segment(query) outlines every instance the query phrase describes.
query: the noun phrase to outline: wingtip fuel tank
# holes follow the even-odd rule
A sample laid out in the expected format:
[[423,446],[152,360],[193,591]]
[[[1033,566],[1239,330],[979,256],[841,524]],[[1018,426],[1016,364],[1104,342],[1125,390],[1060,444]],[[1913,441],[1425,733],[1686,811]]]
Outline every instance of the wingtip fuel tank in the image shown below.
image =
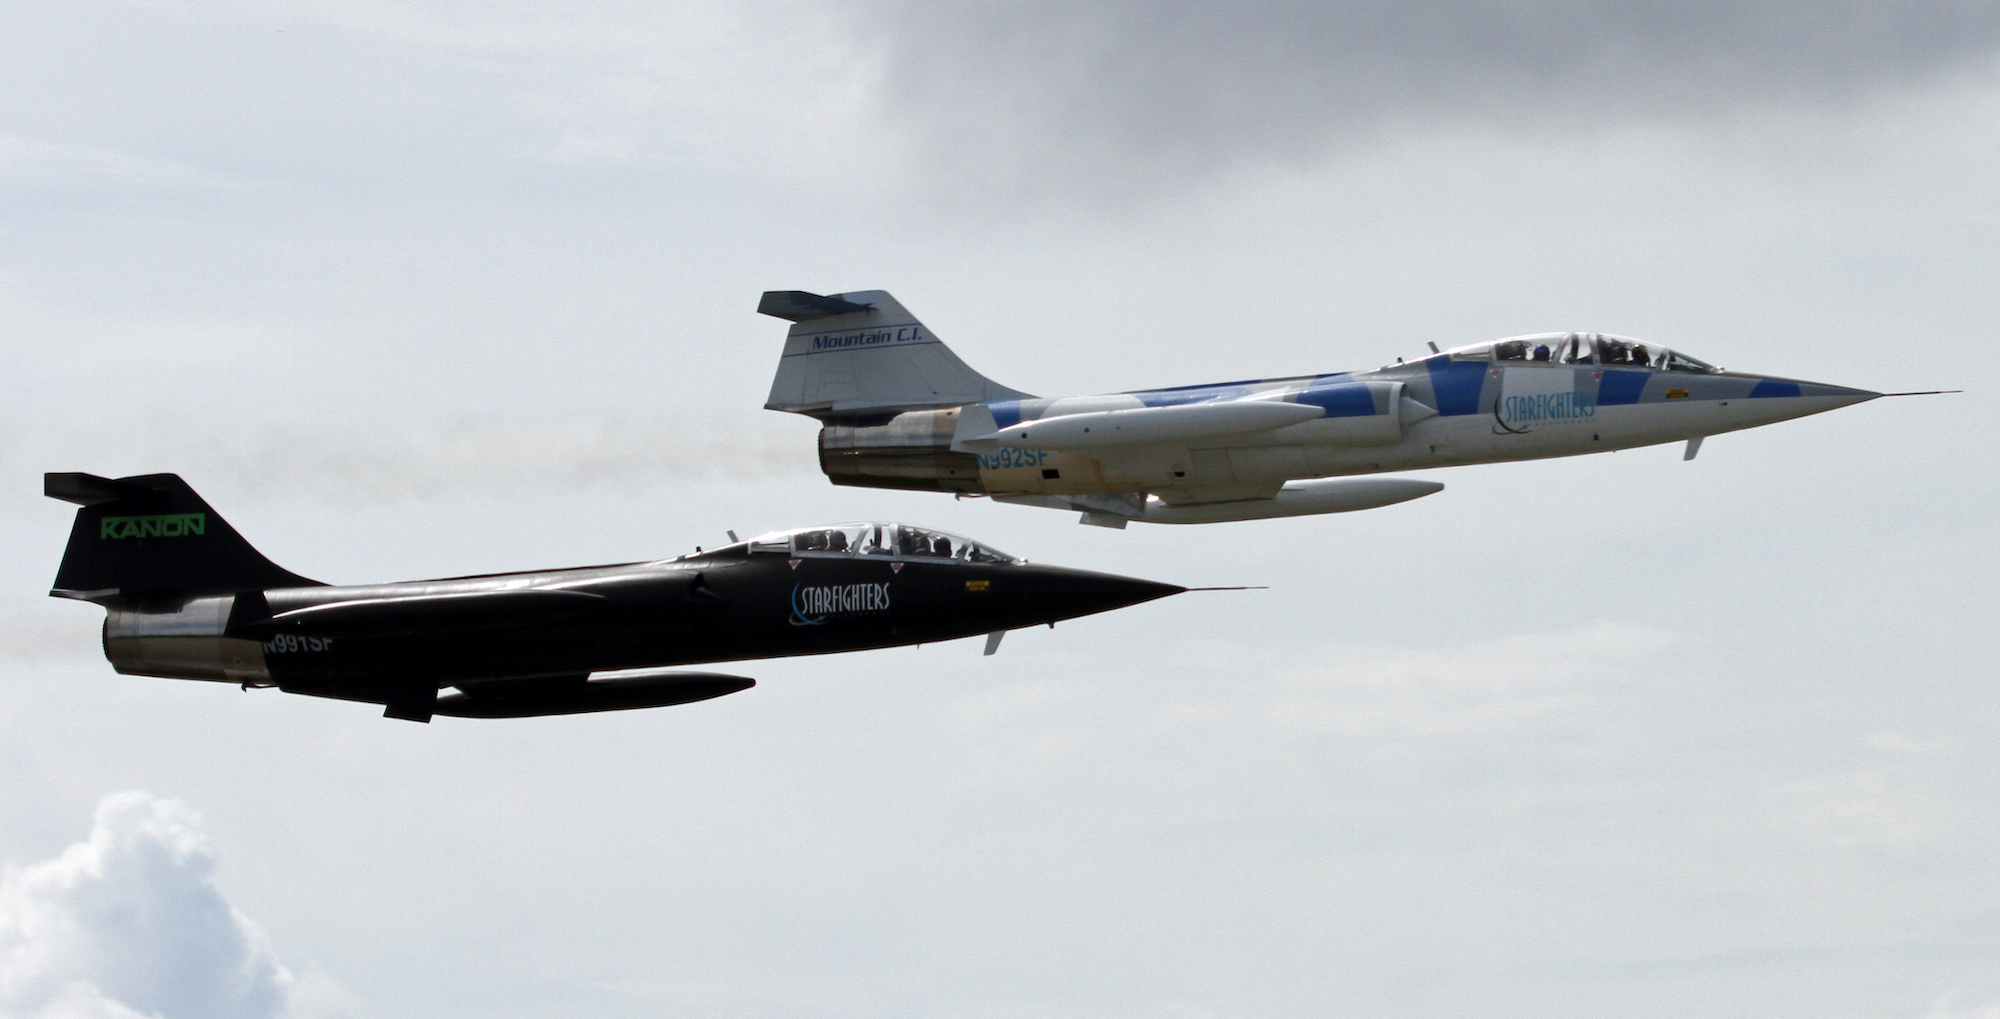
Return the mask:
[[1170,502],[1157,495],[993,496],[996,501],[1082,512],[1082,523],[1121,529],[1129,522],[1172,524],[1211,523],[1350,512],[1383,507],[1435,494],[1446,487],[1441,483],[1418,479],[1368,477],[1323,479],[1288,483],[1270,497],[1184,503]]
[[438,696],[432,708],[432,714],[468,718],[514,718],[586,713],[681,705],[738,693],[757,685],[753,679],[731,675],[674,671],[594,676],[563,677],[553,681],[529,681],[502,685],[475,695],[459,692]]

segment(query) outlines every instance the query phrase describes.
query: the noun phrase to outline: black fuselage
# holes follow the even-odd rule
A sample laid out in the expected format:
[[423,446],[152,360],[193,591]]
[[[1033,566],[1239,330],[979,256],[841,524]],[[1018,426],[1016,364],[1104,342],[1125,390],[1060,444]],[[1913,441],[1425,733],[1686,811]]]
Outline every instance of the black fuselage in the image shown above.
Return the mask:
[[286,588],[262,592],[263,607],[239,603],[228,634],[258,640],[272,684],[302,692],[325,685],[430,683],[440,687],[656,667],[840,652],[940,641],[1059,621],[1179,593],[1180,587],[1106,574],[1022,563],[984,563],[899,557],[751,551],[742,544],[671,561],[370,586]]
[[751,679],[703,673],[632,674],[631,670],[890,647],[987,634],[1087,615],[1180,592],[1183,588],[1106,574],[1033,565],[956,535],[890,522],[859,522],[773,533],[704,553],[664,561],[363,586],[331,586],[288,572],[262,556],[175,474],[110,479],[77,472],[46,475],[44,493],[80,506],[51,594],[103,605],[105,656],[122,673],[225,682],[382,704],[393,717],[427,720],[435,713],[496,718],[681,704],[746,689]]

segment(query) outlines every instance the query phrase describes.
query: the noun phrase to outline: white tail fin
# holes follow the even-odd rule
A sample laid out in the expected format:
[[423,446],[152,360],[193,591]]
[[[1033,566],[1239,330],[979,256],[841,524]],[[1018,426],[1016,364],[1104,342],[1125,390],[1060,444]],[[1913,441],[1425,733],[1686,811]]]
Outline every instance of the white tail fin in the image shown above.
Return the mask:
[[995,399],[1023,399],[1032,397],[993,382],[970,368],[887,292],[869,291],[823,296],[800,291],[765,292],[758,312],[793,321],[765,408],[826,418],[854,414],[955,406]]

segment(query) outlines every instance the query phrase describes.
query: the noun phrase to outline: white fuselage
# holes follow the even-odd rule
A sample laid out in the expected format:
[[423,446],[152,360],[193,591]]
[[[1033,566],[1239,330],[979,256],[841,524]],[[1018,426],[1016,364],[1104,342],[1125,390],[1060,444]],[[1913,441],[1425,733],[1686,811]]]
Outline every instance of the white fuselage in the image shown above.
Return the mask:
[[[1447,355],[1372,372],[1161,391],[1036,401],[1000,401],[960,408],[951,448],[977,456],[981,487],[995,495],[1152,493],[1171,505],[1270,498],[1289,481],[1480,463],[1567,456],[1698,438],[1829,410],[1874,397],[1873,393],[1737,374],[1674,372],[1648,368],[1478,360]],[[1261,430],[1225,421],[1224,409],[1246,405],[1325,408],[1322,415]],[[1056,430],[1066,418],[1104,420],[1130,417],[1130,440],[1078,442]],[[1150,442],[1145,419],[1181,413],[1189,420],[1160,423],[1181,434]],[[1202,435],[1194,411],[1215,407],[1218,431]],[[1036,433],[1071,441],[1034,441]]]

